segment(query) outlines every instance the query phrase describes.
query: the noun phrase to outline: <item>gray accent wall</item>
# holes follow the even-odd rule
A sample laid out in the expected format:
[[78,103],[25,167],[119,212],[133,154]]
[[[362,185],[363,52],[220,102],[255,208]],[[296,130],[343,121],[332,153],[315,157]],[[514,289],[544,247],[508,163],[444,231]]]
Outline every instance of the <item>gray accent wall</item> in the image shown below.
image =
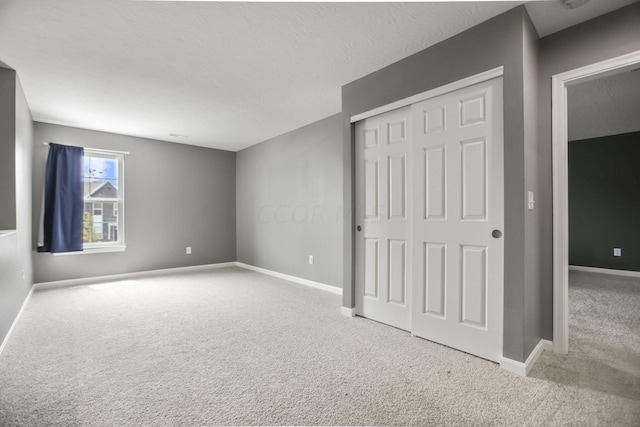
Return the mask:
[[[2,91],[0,98],[0,150],[3,154],[0,161],[14,165],[8,169],[13,170],[13,176],[7,177],[15,186],[14,191],[0,194],[0,205],[13,206],[15,221],[15,233],[0,238],[0,344],[4,341],[32,286],[31,235],[31,160],[33,134],[33,121],[16,71],[0,68],[0,87]],[[9,152],[13,153],[8,159],[3,156]],[[5,167],[3,162],[1,169]]]
[[[343,257],[342,252],[343,232],[342,185],[342,116],[338,114],[237,152],[237,261],[274,271],[338,287],[342,286]],[[311,254],[314,258],[314,264],[310,265],[308,261]]]
[[[536,150],[535,129],[537,122],[537,111],[533,108],[525,111],[525,102],[535,102],[535,82],[537,49],[532,27],[524,7],[517,7],[501,15],[407,58],[344,86],[342,90],[345,183],[344,188],[345,206],[353,206],[353,128],[349,122],[351,116],[500,66],[504,66],[504,106],[505,204],[504,341],[503,354],[512,360],[524,361],[530,352],[525,333],[536,336],[545,335],[538,330],[537,319],[530,320],[525,317],[525,286],[530,287],[529,294],[539,293],[541,285],[533,274],[525,280],[525,252],[538,253],[549,248],[541,248],[536,240],[526,241],[525,220],[525,189],[537,185],[538,167],[533,167],[525,174],[525,150]],[[353,250],[353,225],[352,221],[345,221],[345,253],[345,257],[343,306],[354,307]],[[530,261],[530,269],[540,268],[535,259]],[[536,321],[536,327],[525,327],[525,321]],[[525,88],[525,78],[533,79]]]
[[[640,132],[617,135],[569,142],[569,169],[568,173],[569,189],[569,264],[573,265],[621,270],[640,271],[640,175]],[[622,256],[616,258],[613,253],[613,247],[622,249]]]
[[[236,261],[235,224],[236,219],[235,166],[236,153],[231,152],[42,123],[35,123],[35,137],[33,163],[33,232],[36,237],[42,201],[44,174],[48,149],[42,142],[47,141],[61,144],[131,152],[125,159],[125,212],[126,252],[121,252],[54,256],[50,254],[33,252],[34,278],[36,283],[180,267]],[[186,246],[192,247],[192,255],[186,255]],[[32,244],[34,251],[36,244],[34,237]]]

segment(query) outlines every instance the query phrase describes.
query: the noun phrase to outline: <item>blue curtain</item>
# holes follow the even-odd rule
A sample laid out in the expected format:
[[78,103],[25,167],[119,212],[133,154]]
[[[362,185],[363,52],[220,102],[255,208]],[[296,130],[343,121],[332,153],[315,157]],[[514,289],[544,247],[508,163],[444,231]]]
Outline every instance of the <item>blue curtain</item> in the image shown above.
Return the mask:
[[82,182],[84,148],[50,143],[45,176],[43,235],[43,245],[38,247],[38,252],[50,252],[55,253],[79,251],[83,251],[83,180]]

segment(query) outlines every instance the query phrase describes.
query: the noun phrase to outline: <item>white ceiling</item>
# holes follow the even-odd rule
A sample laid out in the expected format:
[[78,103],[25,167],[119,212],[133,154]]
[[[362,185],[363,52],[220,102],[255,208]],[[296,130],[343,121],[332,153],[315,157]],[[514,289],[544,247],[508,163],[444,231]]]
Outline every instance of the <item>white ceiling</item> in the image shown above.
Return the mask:
[[[334,114],[341,111],[341,86],[419,51],[516,6],[524,2],[346,3],[279,3],[181,2],[117,0],[0,0],[0,60],[18,71],[34,120],[155,139],[236,151]],[[527,7],[540,34],[546,35],[637,0],[596,0],[572,11],[563,8],[558,0],[529,3]],[[176,138],[169,134],[187,135]]]
[[552,0],[541,2],[529,2],[526,7],[540,37],[543,37],[563,29],[580,23],[633,3],[639,0],[590,0],[586,3],[574,9],[568,9],[563,6],[562,0]]

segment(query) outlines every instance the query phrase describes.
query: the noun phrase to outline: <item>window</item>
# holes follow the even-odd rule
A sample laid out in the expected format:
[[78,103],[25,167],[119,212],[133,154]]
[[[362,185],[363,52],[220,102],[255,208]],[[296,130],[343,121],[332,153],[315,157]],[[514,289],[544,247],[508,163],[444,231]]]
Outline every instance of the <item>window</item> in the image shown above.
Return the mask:
[[83,163],[83,186],[84,206],[83,229],[83,250],[124,246],[124,154],[99,150],[93,150],[86,148],[84,152]]

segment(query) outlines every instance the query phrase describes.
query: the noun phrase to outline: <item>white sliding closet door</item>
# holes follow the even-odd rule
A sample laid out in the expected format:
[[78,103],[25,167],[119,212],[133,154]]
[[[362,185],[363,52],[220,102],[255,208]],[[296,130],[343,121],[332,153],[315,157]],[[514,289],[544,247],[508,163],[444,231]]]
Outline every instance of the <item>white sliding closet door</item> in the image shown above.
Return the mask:
[[356,124],[356,286],[356,314],[410,331],[415,335],[494,361],[502,357],[503,279],[504,250],[502,234],[504,227],[503,115],[502,78],[495,78],[361,121]]
[[356,314],[406,330],[410,330],[410,273],[409,264],[411,248],[410,241],[410,210],[408,204],[410,186],[408,181],[410,161],[411,108],[407,107],[358,122],[356,126],[356,179],[359,184],[356,201],[356,210],[360,231],[356,232],[357,269],[356,274]]
[[414,334],[496,362],[502,356],[503,280],[503,264],[504,254],[502,233],[504,228],[502,79],[498,78],[418,103],[413,105],[413,223],[412,244],[414,256],[412,260],[413,277],[412,330]]

